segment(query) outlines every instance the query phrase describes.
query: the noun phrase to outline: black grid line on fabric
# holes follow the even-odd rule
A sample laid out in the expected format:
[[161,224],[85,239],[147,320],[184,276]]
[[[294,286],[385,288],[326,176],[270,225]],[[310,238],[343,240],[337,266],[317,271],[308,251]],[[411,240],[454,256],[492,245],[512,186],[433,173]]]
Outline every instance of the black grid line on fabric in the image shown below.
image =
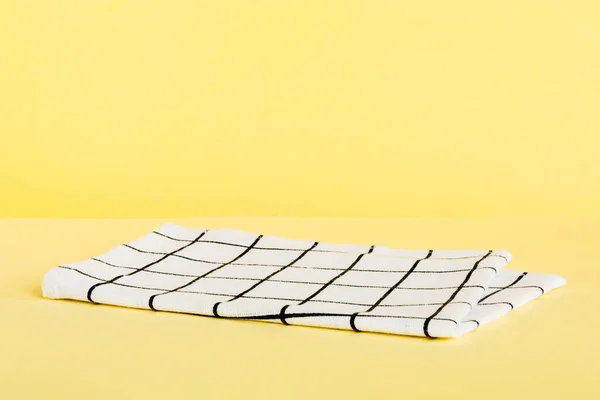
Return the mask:
[[524,272],[518,276],[512,283],[505,287],[499,289],[485,296],[481,299],[480,299],[478,303],[482,303],[487,299],[495,295],[504,290],[514,286],[515,285],[524,278],[527,274],[527,272]]
[[[410,270],[402,276],[400,280],[398,281],[391,287],[370,307],[364,313],[368,313],[372,311],[383,302],[383,300],[387,297],[407,279],[416,269],[419,263],[423,260],[430,258],[433,254],[433,250],[429,250],[428,254],[423,258],[416,260]],[[356,328],[355,321],[360,312],[354,312],[350,318],[349,323],[351,328],[356,332],[360,332],[360,330]]]
[[201,239],[208,231],[204,231],[197,237],[191,241],[187,244],[169,253],[163,254],[162,257],[135,270],[128,274],[117,276],[108,281],[99,283],[91,286],[87,293],[87,298],[89,302],[95,303],[92,299],[92,294],[95,289],[102,285],[113,283],[119,279],[125,276],[131,276],[143,271],[152,266],[162,261],[172,255],[190,246]]
[[512,303],[505,301],[501,301],[503,302],[484,303],[477,304],[477,307],[482,306],[490,306],[503,304],[507,305],[511,307],[511,310],[515,308],[515,307]]
[[[527,285],[525,286],[514,286],[506,288],[507,289],[515,289],[530,288],[534,288],[539,289],[544,295],[545,291],[542,287],[534,285]],[[503,287],[499,286],[491,286],[488,288],[493,289],[503,289]]]
[[[303,251],[306,249],[298,248],[289,248],[267,247],[263,247],[257,246],[253,249],[260,250],[283,251]],[[204,240],[200,243],[205,243],[218,244],[228,246],[245,248],[249,246],[241,244],[220,241],[212,240]],[[314,252],[339,253],[347,253],[349,252],[335,250],[315,249],[314,248]],[[184,239],[177,239],[163,234],[156,231],[151,232],[159,235],[173,240],[186,242],[190,240]],[[134,248],[128,245],[127,246],[139,251],[145,252],[147,251]]]
[[[394,290],[406,290],[429,291],[456,289],[456,286],[449,286],[445,287],[432,287],[428,288],[420,287],[398,287]],[[353,287],[362,288],[389,289],[389,286],[358,285],[348,284],[333,283],[329,286]],[[259,281],[259,279],[238,277],[220,277],[200,276],[196,278],[222,280],[242,280]],[[291,281],[283,280],[270,280],[270,282],[277,282],[301,284],[321,285],[324,283],[314,282]],[[165,290],[158,288],[151,288],[139,286],[124,284],[117,282],[110,282],[116,285],[146,290]],[[58,268],[70,269],[81,273],[92,278],[108,283],[109,282],[94,276],[85,273],[75,268],[64,266],[59,266]],[[483,290],[488,289],[481,285],[464,285],[463,289],[475,288]],[[203,292],[185,291],[180,291],[187,293],[198,293],[203,294]],[[362,305],[370,306],[372,304],[370,303]],[[300,299],[291,299],[295,301]],[[225,295],[229,297],[233,295]],[[309,300],[313,302],[317,300]]]
[[[214,264],[220,264],[220,262],[197,259],[190,257],[177,254],[172,254],[174,256],[193,261]],[[142,250],[128,244],[121,245],[141,253],[161,255],[164,255],[165,253]],[[241,263],[232,265],[249,266],[267,266],[282,267],[285,265],[269,264],[259,264],[255,263],[251,264],[245,264]],[[462,270],[434,271],[421,271],[421,273],[436,273],[461,272],[466,272],[470,269],[466,269]],[[300,249],[287,249],[265,248],[254,247],[258,250],[272,250],[295,251],[303,251]],[[337,268],[315,267],[303,267],[292,267],[295,268],[308,268],[328,270],[340,270]],[[311,252],[331,252],[347,254],[359,254],[357,253],[352,253],[344,252],[319,250],[315,249]],[[393,259],[414,259],[417,257],[397,257],[381,255],[378,256],[387,257]],[[362,270],[355,269],[354,271],[385,272],[404,272],[402,271],[390,271],[370,270],[360,269]],[[462,259],[464,258],[435,258],[435,260],[449,260]],[[489,266],[483,267],[480,269],[491,269],[498,273],[497,268]],[[200,243],[210,243],[207,241],[200,241]],[[241,245],[237,247],[246,247]],[[466,257],[470,259],[474,257]],[[489,255],[494,257],[494,254]],[[218,243],[227,244],[223,242]]]
[[[316,312],[312,313],[291,313],[286,315],[286,318],[321,317],[322,316],[330,316],[351,317],[350,313],[327,313]],[[276,319],[280,319],[280,314],[270,314],[266,315],[258,315],[238,316],[226,317],[233,319],[255,319],[259,320]],[[381,315],[369,314],[364,317],[381,318],[412,319],[424,319],[426,317],[394,315]],[[92,275],[86,273],[74,268],[63,266],[59,266],[58,268],[68,269],[94,279],[104,282],[108,282]],[[242,296],[245,298],[250,298],[272,300],[282,300],[297,301],[296,299],[284,298],[279,298],[248,296]],[[118,282],[114,285],[146,290],[161,290],[119,283]],[[334,303],[357,305],[362,306],[366,306],[371,304],[347,303],[319,300],[312,300],[313,302]],[[208,295],[229,296],[224,294],[205,292],[179,291],[183,293],[204,294]],[[436,305],[440,303],[423,304],[403,304],[403,306]],[[452,322],[458,325],[457,321],[447,318],[435,318],[435,320],[442,320]],[[195,315],[212,316],[207,314],[197,314]],[[466,304],[470,304],[466,302],[462,302]]]
[[473,267],[467,274],[463,282],[459,286],[452,294],[445,303],[440,306],[432,315],[425,320],[423,327],[423,331],[426,337],[432,338],[428,330],[430,322],[451,302],[452,302],[457,295],[463,288],[469,280],[474,272],[482,261],[489,257],[493,250],[489,250],[489,252],[477,261],[475,262]]
[[[230,302],[240,298],[246,294],[253,290],[262,283],[268,280],[277,274],[283,271],[287,268],[292,266],[295,263],[301,259],[318,245],[318,242],[314,242],[312,246],[304,251],[296,258],[292,261],[286,265],[266,276],[265,278],[261,279],[249,288],[241,292],[234,297],[230,299],[224,302]],[[213,314],[215,317],[219,317],[218,310],[219,305],[223,302],[216,302],[213,307]]]
[[[321,286],[318,290],[314,292],[309,296],[300,302],[298,305],[302,305],[306,303],[311,300],[319,294],[329,286],[348,272],[367,254],[371,253],[374,249],[375,245],[372,245],[367,253],[363,253],[359,254],[357,258],[350,264],[350,266],[343,270],[326,283]],[[280,320],[283,324],[287,325],[285,313],[287,309],[291,305],[285,305],[280,311]]]
[[[372,303],[359,303],[328,300],[322,300],[314,299],[310,302],[337,304],[360,306],[370,306]],[[296,302],[301,300],[293,298],[256,296],[244,295],[243,298],[269,300],[275,300],[292,301]],[[380,305],[379,307],[402,307],[443,305],[439,302],[437,303],[425,303]],[[119,286],[136,289],[154,291],[164,291],[164,289],[147,287],[114,282],[113,284]],[[84,272],[72,267],[60,266],[57,268],[71,270],[80,274],[102,282],[108,282],[108,281]],[[184,293],[206,295],[211,295],[227,297],[233,296],[229,294],[212,292],[188,291],[180,290],[179,293]],[[465,301],[459,301],[454,303],[468,305],[472,308],[472,304]],[[478,285],[476,286],[467,286],[471,288],[484,288]],[[480,304],[483,305],[487,305],[500,304],[501,302],[497,303],[492,303]],[[433,288],[430,290],[438,290],[437,288]],[[455,287],[450,287],[451,289],[455,289]],[[466,286],[462,288],[468,288]],[[410,288],[405,289],[410,290]]]
[[[412,274],[449,274],[470,271],[470,267],[469,269],[460,269],[436,271],[413,271]],[[390,269],[386,270],[376,269],[365,269],[355,268],[351,271],[360,272],[398,273],[405,273],[410,270]],[[285,265],[265,264],[252,264],[232,263],[228,265],[244,267],[285,267]],[[90,259],[115,268],[136,269],[138,268],[114,264],[95,257],[90,258]],[[340,271],[340,268],[307,267],[303,266],[293,265],[287,268],[298,269],[311,269],[331,271]],[[192,278],[198,277],[198,275],[180,274],[172,272],[145,270],[145,272],[149,272],[155,274],[160,274],[178,276],[186,276]],[[205,262],[209,264],[220,264],[219,262],[215,261],[206,262],[207,261],[198,260],[198,262]],[[496,271],[496,268],[490,267],[481,267],[480,270],[489,269]],[[172,255],[176,257],[186,258],[191,261],[192,259],[176,254]]]
[[258,235],[254,242],[249,246],[245,248],[246,249],[229,262],[223,264],[213,269],[198,277],[193,279],[187,283],[176,288],[168,291],[150,296],[148,304],[149,308],[157,312],[153,305],[154,300],[157,296],[171,293],[176,292],[187,287],[201,279],[206,276],[234,262],[239,259],[245,255],[259,242],[263,235]]
[[[301,251],[304,249],[268,247],[254,247],[258,250],[295,251]],[[219,244],[237,247],[248,247],[245,245],[239,244],[220,241],[206,240],[202,241],[202,243],[208,243]],[[449,257],[444,257],[434,258],[437,260],[454,260],[476,258],[481,256],[477,255],[473,255],[471,256]],[[177,241],[188,242],[188,239],[175,238],[157,231],[151,232],[169,239]],[[346,251],[318,249],[314,249],[313,252],[338,253],[358,254],[356,253],[350,253]],[[491,254],[490,257],[498,257],[503,259],[508,262],[508,258],[506,256],[499,254]],[[384,256],[394,258],[416,258],[414,257],[381,255]],[[127,246],[142,252],[146,252],[146,251]],[[364,246],[362,245],[354,245],[357,246]]]
[[[459,269],[455,270],[447,270],[413,271],[412,274],[447,274],[465,272],[467,272],[471,269]],[[406,273],[410,270],[396,270],[392,269],[386,270],[362,269],[354,268],[353,271],[358,272],[391,273]],[[236,266],[263,267],[285,267],[285,265],[269,264],[259,264],[255,263],[251,264],[243,263],[233,263],[229,265]],[[315,266],[297,266],[293,265],[288,267],[294,269],[334,270],[339,272],[341,268],[313,267]],[[145,272],[159,274],[187,277],[198,277],[198,275],[183,274],[161,271],[145,270]],[[136,269],[138,268],[126,266],[117,265],[95,257],[90,259],[117,268],[132,269]],[[207,261],[191,258],[176,254],[172,256],[186,259],[192,261],[211,264],[220,264],[220,262],[212,261]],[[497,272],[497,268],[486,266],[479,268],[479,270],[490,269]]]
[[[309,313],[292,313],[286,314],[286,319],[299,318],[322,317],[350,317],[352,314],[344,313],[338,313],[313,312]],[[280,318],[279,314],[268,314],[264,315],[248,316],[229,317],[227,318],[250,320],[276,320]],[[369,314],[363,316],[369,318],[379,318],[402,319],[411,319],[422,320],[426,317],[412,316],[381,315]],[[435,320],[451,322],[458,326],[458,321],[448,318],[435,318]],[[472,320],[473,323],[478,321]],[[471,321],[463,321],[467,323]]]
[[157,252],[145,250],[140,249],[126,243],[125,243],[121,245],[141,253],[149,254],[162,255],[166,254],[167,253]]
[[182,239],[173,237],[157,231],[152,231],[152,233],[159,235],[172,240],[177,241],[187,242],[190,240],[186,239]]
[[[213,277],[209,276],[204,276],[203,279],[234,280],[256,281],[257,282],[261,281],[261,278],[236,277],[224,276]],[[334,283],[330,285],[332,286],[364,288],[387,289],[390,287],[388,286],[370,285],[348,284]],[[177,276],[195,278],[203,277],[200,275],[192,275],[148,270],[144,270],[144,272],[160,275]],[[289,280],[271,279],[270,282],[292,283],[321,285],[324,283],[322,282],[300,281],[296,280],[293,281]],[[414,290],[434,290],[453,289],[457,288],[452,286],[450,287],[437,287],[433,288],[411,287],[405,289]],[[105,264],[119,268],[137,269],[133,267],[125,267],[117,266],[104,262],[101,260],[93,259],[99,261]],[[481,285],[471,285],[468,287],[478,287],[482,289],[487,289]],[[352,270],[356,272],[362,270],[356,269]],[[419,271],[413,271],[413,273],[417,273]],[[228,264],[231,265],[240,265],[238,264]],[[399,290],[404,288],[395,288]],[[293,266],[288,267],[293,269]],[[399,271],[402,272],[409,272],[407,271]],[[335,270],[340,271],[340,269],[336,269]]]

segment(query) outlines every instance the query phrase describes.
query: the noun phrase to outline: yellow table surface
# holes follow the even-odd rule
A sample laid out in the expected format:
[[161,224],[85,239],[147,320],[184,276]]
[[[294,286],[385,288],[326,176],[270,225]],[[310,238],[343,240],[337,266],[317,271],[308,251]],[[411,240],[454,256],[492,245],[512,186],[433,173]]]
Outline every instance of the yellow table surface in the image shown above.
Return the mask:
[[567,398],[575,399],[600,398],[600,354],[597,336],[600,330],[600,250],[600,219],[503,218],[480,219],[362,219],[230,218],[175,219],[170,221],[192,227],[229,227],[291,237],[337,242],[372,243],[405,248],[460,248],[473,249],[504,248],[514,254],[509,268],[560,274],[567,279],[567,285],[459,339],[437,340],[278,325],[263,322],[237,321],[43,299],[40,288],[43,273],[55,265],[94,256],[121,242],[131,240],[162,224],[165,220],[96,220],[0,219],[0,399],[118,399],[341,398],[345,399],[408,398]]

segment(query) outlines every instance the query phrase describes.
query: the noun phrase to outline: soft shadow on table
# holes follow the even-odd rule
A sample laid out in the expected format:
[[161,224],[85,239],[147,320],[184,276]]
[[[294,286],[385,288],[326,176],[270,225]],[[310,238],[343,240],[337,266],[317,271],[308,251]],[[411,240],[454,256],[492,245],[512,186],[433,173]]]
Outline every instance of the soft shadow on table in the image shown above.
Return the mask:
[[37,298],[44,298],[42,293],[41,286],[41,278],[39,282],[27,282],[27,284],[23,292],[27,293],[28,297],[31,296]]

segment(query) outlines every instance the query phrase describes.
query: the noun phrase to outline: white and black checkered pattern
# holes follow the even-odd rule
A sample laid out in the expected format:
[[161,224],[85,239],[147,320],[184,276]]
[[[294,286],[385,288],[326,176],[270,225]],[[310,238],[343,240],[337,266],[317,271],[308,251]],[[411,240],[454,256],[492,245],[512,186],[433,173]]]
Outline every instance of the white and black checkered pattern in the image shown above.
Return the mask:
[[454,337],[470,331],[565,283],[564,278],[554,275],[520,272],[501,269],[512,257],[507,251],[402,250],[376,246],[345,245],[293,240],[227,229],[199,230],[168,224],[132,242],[118,246],[97,257],[56,267],[46,273],[42,286],[44,297],[70,299],[123,306],[210,316],[278,322],[288,325],[303,325],[432,337]]

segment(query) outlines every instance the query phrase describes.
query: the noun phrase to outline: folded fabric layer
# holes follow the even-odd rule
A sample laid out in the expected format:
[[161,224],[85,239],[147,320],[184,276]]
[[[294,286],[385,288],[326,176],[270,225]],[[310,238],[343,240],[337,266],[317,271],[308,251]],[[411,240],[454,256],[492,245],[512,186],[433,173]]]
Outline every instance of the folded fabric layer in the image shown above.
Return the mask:
[[502,269],[512,256],[507,251],[403,250],[377,246],[348,245],[296,240],[226,229],[201,230],[167,224],[136,240],[116,247],[97,257],[56,267],[46,273],[42,286],[43,295],[48,298],[77,300],[114,305],[228,318],[259,320],[286,324],[433,337],[456,337],[493,320],[565,283],[564,279],[555,275],[522,272]]

